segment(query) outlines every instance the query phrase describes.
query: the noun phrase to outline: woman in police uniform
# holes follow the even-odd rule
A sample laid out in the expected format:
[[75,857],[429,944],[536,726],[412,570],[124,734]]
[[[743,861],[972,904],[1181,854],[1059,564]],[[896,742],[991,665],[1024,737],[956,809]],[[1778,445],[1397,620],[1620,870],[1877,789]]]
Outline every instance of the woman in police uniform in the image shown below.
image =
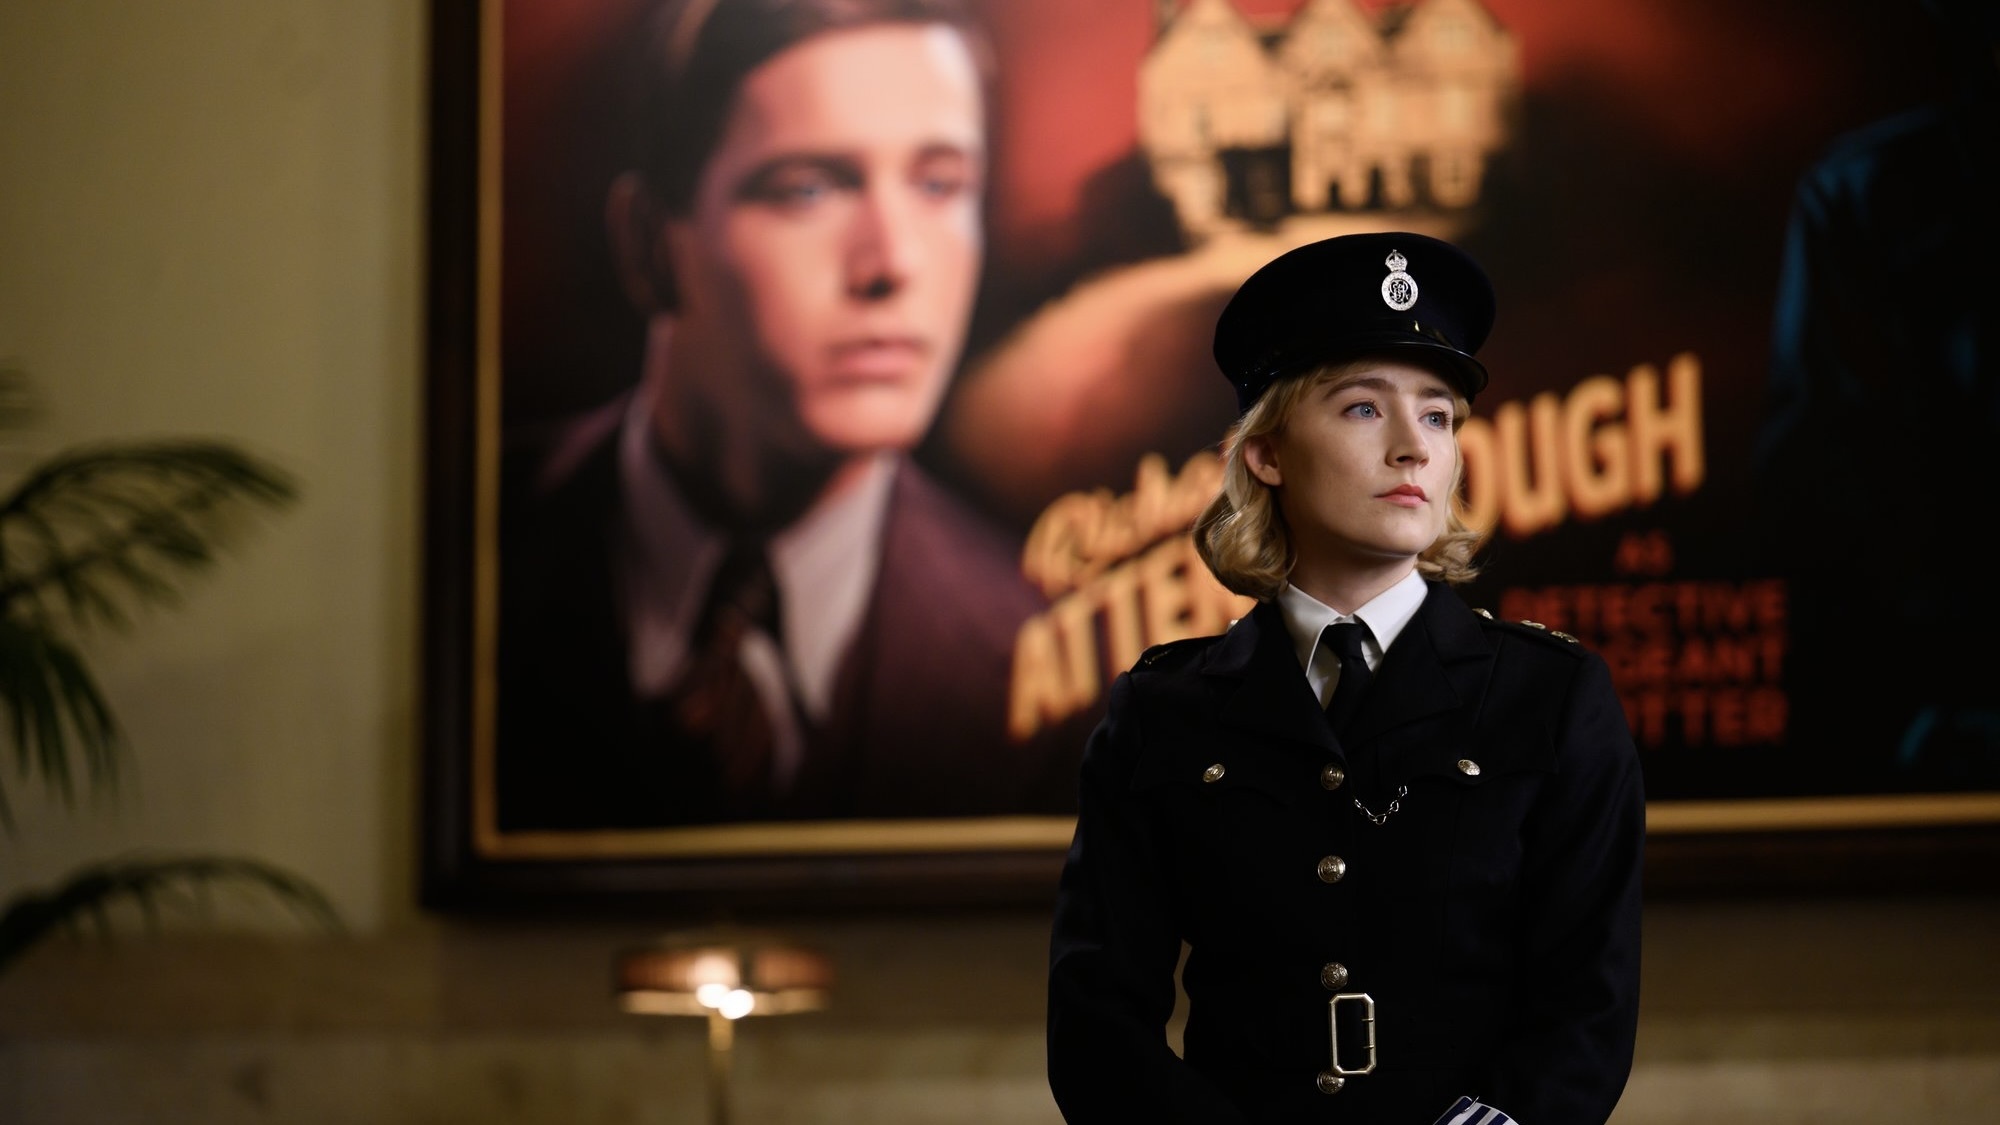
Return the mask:
[[[1220,316],[1213,350],[1243,409],[1226,443],[1225,489],[1195,525],[1201,555],[1225,585],[1259,603],[1224,635],[1155,647],[1116,682],[1082,765],[1078,828],[1063,872],[1052,942],[1048,1041],[1050,1084],[1068,1122],[1518,1122],[1527,1125],[1605,1121],[1629,1076],[1637,1014],[1644,803],[1637,754],[1604,661],[1566,636],[1471,610],[1450,586],[1471,577],[1474,540],[1451,506],[1462,472],[1455,433],[1487,375],[1474,356],[1493,322],[1493,291],[1481,268],[1453,245],[1410,233],[1372,233],[1319,241],[1280,256],[1247,280]],[[1188,1011],[1182,1059],[1165,1041],[1183,942]]]

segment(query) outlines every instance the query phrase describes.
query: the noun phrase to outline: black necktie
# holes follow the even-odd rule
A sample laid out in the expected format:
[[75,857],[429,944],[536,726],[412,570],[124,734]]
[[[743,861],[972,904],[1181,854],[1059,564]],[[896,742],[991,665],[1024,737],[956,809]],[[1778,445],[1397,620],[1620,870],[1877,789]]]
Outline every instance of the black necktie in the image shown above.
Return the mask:
[[752,629],[760,630],[782,645],[782,625],[777,587],[762,543],[741,542],[733,546],[716,571],[704,609],[690,637],[690,663],[673,696],[675,715],[682,732],[709,747],[731,797],[756,803],[768,790],[774,733],[759,694],[743,666],[740,651],[744,636]]
[[1323,633],[1321,643],[1330,646],[1339,657],[1340,669],[1334,693],[1326,708],[1329,723],[1336,735],[1343,733],[1351,720],[1372,677],[1362,648],[1363,639],[1369,635],[1368,626],[1357,621],[1329,625]]

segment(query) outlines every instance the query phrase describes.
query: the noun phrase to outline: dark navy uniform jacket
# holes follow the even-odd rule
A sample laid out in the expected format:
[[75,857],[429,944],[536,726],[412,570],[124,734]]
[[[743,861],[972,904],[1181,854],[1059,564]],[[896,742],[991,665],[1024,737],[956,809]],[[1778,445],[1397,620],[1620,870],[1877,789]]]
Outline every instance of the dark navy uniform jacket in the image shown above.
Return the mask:
[[[1155,647],[1117,681],[1082,762],[1078,827],[1063,871],[1052,938],[1048,1038],[1050,1087],[1069,1123],[1351,1122],[1429,1125],[1466,1094],[1528,1125],[1603,1123],[1630,1074],[1638,1005],[1644,800],[1638,756],[1604,661],[1564,635],[1486,618],[1434,581],[1420,610],[1386,653],[1343,745],[1333,735],[1301,668],[1278,606],[1264,602],[1223,635]],[[1332,1061],[1329,1002],[1337,992],[1368,993],[1376,1006],[1377,1069],[1324,1094],[1319,1077]],[[1184,1060],[1165,1041],[1182,942],[1187,943]],[[1359,1031],[1342,1034],[1342,1065],[1363,1066]],[[1379,815],[1402,785],[1399,808],[1378,826],[1353,807],[1356,796]]]

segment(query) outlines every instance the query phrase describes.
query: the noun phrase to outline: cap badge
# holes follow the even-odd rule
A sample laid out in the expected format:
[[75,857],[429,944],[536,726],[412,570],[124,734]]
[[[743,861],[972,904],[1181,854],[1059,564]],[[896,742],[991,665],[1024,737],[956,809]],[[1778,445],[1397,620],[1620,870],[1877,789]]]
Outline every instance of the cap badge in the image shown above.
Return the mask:
[[1392,309],[1399,312],[1406,311],[1416,304],[1418,293],[1417,283],[1405,270],[1408,261],[1397,251],[1393,251],[1384,261],[1390,272],[1382,282],[1381,293],[1386,304]]

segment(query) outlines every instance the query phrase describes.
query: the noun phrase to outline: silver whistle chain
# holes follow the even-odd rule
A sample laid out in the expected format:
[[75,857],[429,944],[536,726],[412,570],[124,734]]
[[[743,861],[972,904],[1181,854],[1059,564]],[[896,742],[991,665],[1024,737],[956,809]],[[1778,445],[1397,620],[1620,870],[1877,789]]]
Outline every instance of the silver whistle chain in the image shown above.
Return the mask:
[[1400,810],[1400,799],[1408,794],[1408,785],[1402,785],[1397,791],[1385,810],[1378,814],[1371,811],[1357,798],[1353,798],[1353,804],[1371,823],[1377,826],[1381,826],[1395,813]]

